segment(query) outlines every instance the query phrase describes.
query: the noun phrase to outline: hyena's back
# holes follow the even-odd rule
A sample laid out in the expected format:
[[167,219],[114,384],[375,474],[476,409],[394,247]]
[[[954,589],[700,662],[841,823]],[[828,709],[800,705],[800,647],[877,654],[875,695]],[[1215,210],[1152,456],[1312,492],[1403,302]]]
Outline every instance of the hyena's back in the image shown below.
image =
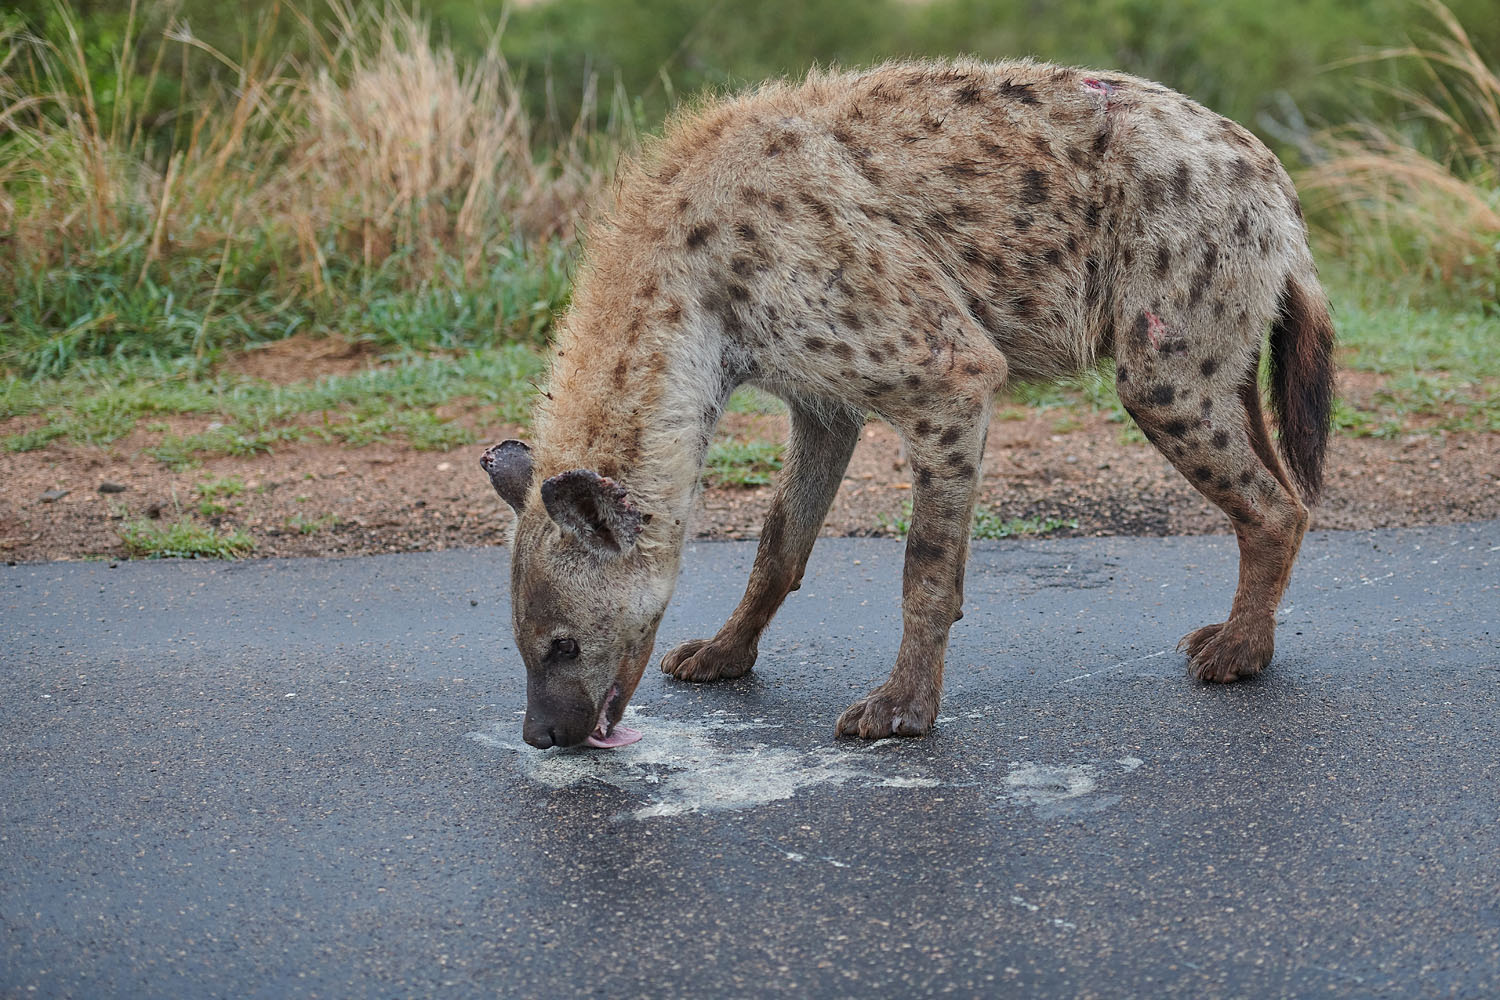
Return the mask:
[[[1009,374],[1035,378],[1074,372],[1107,355],[1150,314],[1172,330],[1189,331],[1207,357],[1257,352],[1242,331],[1266,329],[1290,275],[1312,277],[1295,191],[1275,157],[1246,130],[1164,87],[1129,76],[1025,63],[901,66],[777,85],[684,118],[661,144],[646,175],[626,187],[618,220],[656,273],[677,271],[689,301],[747,349],[746,365],[765,381],[820,379],[847,385],[866,355],[951,341],[942,329],[955,324],[978,332],[1001,351]],[[892,342],[882,326],[900,327],[905,342]]]

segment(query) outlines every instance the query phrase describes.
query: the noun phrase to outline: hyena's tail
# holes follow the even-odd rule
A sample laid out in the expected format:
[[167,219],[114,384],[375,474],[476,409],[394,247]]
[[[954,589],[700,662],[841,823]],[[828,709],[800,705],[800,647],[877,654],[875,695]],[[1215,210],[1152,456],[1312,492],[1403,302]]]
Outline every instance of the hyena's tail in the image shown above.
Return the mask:
[[1328,304],[1315,278],[1294,274],[1288,276],[1270,335],[1270,399],[1280,430],[1280,450],[1308,505],[1316,502],[1323,486],[1323,467],[1332,414],[1334,378],[1333,350],[1335,335]]

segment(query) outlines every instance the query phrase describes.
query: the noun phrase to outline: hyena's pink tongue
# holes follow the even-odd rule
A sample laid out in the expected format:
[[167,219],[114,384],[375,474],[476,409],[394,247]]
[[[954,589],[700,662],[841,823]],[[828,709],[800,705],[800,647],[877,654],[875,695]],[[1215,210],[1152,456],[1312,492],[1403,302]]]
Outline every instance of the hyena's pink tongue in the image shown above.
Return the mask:
[[600,737],[596,732],[589,735],[586,740],[586,745],[591,747],[612,749],[629,745],[642,739],[643,735],[640,731],[635,730],[622,724],[616,724],[607,735]]
[[610,709],[621,693],[620,685],[616,683],[610,690],[600,711],[596,726],[586,739],[586,745],[599,748],[617,748],[632,744],[640,740],[644,734],[620,723],[611,726],[609,720]]

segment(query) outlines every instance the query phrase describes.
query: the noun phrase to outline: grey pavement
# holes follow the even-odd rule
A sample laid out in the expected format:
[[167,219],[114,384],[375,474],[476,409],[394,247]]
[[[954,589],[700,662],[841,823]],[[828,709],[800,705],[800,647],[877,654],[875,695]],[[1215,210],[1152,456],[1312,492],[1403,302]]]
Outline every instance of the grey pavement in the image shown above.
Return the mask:
[[[969,568],[965,619],[954,628],[941,725],[927,739],[859,745],[831,740],[838,711],[885,676],[897,646],[901,548],[889,540],[823,540],[747,679],[697,688],[648,674],[633,704],[643,742],[617,751],[534,751],[520,742],[523,676],[509,633],[504,549],[317,561],[0,567],[0,993],[9,996],[908,996],[1497,996],[1500,981],[1500,522],[1434,528],[1309,536],[1283,612],[1276,661],[1262,677],[1225,688],[1191,683],[1174,641],[1227,610],[1237,552],[1231,537],[978,543]],[[748,543],[692,546],[658,648],[715,629],[738,598],[754,552]]]

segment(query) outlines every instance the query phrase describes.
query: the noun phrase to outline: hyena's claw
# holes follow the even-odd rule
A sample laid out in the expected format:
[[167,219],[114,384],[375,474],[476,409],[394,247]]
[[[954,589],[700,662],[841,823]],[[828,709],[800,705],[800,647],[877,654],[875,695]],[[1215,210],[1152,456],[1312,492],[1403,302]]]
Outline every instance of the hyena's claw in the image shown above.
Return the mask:
[[740,677],[749,672],[756,659],[756,651],[728,649],[708,639],[697,639],[684,642],[667,653],[660,662],[662,671],[680,680],[701,683]]
[[1178,645],[1178,649],[1186,651],[1189,659],[1189,672],[1196,680],[1214,683],[1228,683],[1260,672],[1271,660],[1274,649],[1274,628],[1257,628],[1232,621],[1205,626],[1185,635]]
[[931,730],[938,710],[935,700],[891,692],[882,686],[848,707],[836,722],[836,736],[866,739],[878,739],[890,736],[921,736]]

